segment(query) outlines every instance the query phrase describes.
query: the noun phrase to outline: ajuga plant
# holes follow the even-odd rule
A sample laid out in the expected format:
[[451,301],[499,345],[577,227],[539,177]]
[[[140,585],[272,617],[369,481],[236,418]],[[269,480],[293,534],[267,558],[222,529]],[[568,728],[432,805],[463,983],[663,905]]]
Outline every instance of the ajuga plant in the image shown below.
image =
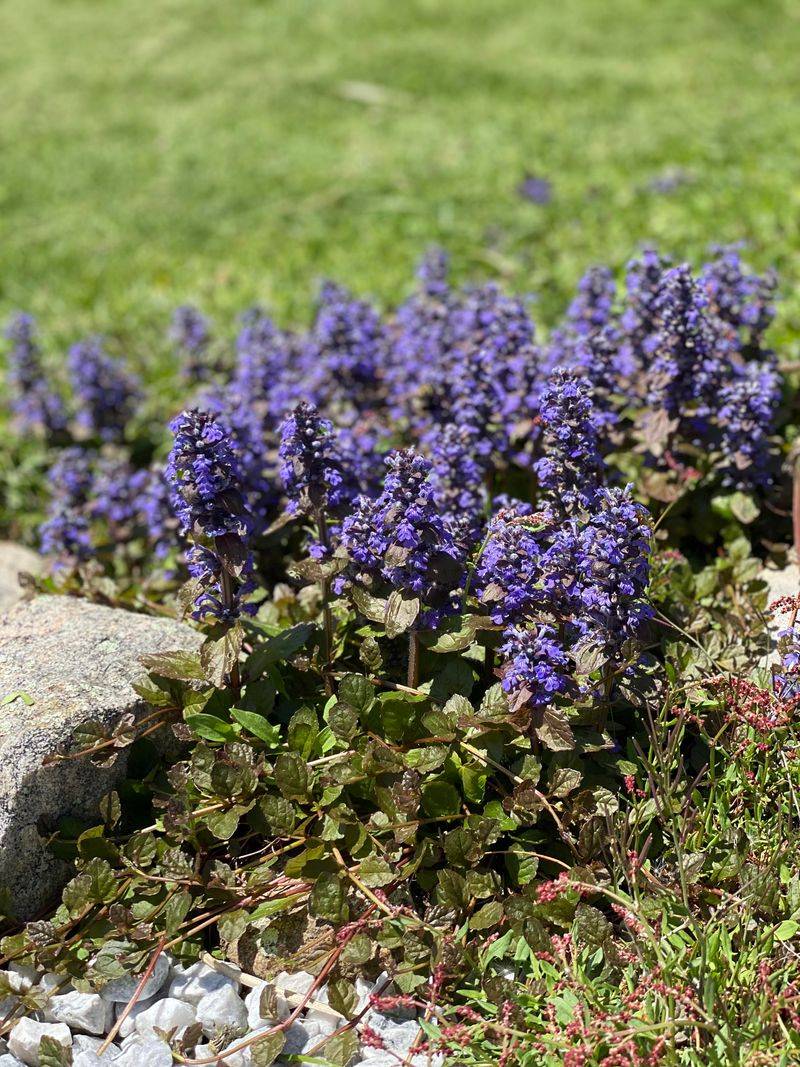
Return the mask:
[[[51,922],[8,931],[1,952],[99,986],[168,949],[186,963],[207,950],[270,973],[303,965],[349,1022],[319,1054],[341,1063],[354,1053],[355,975],[388,972],[398,1001],[430,1022],[430,1050],[457,1062],[464,1032],[498,1046],[497,1062],[523,1061],[525,1026],[537,1032],[534,1062],[592,1063],[592,1043],[620,1057],[675,1027],[689,1026],[686,1049],[728,1039],[703,1004],[716,1004],[704,964],[679,984],[640,970],[651,957],[668,972],[673,951],[749,882],[740,872],[763,857],[726,817],[714,766],[725,745],[739,812],[758,825],[760,758],[779,764],[787,854],[793,849],[797,612],[792,598],[773,676],[760,665],[766,599],[755,554],[778,553],[790,530],[780,483],[780,403],[785,384],[767,344],[773,281],[751,274],[728,249],[697,273],[647,250],[619,283],[603,268],[588,273],[563,322],[549,335],[534,329],[528,302],[491,285],[457,288],[438,252],[427,256],[413,293],[393,315],[328,284],[308,333],[286,331],[257,308],[240,320],[233,368],[206,385],[163,431],[126,418],[136,395],[132,379],[91,343],[69,357],[76,393],[65,402],[64,449],[50,447],[52,495],[41,543],[58,569],[42,585],[189,618],[207,634],[201,650],[148,657],[137,691],[151,707],[143,727],[96,725],[88,755],[98,761],[136,736],[130,764],[147,772],[104,804],[104,825],[70,825],[56,847],[78,867]],[[49,389],[22,329],[12,337],[16,397]],[[611,1040],[589,1006],[574,1028],[550,1004],[584,1005],[582,975],[602,976]],[[183,311],[181,348],[202,352],[204,329]],[[181,745],[147,749],[147,736],[163,726]],[[651,937],[662,916],[681,936]],[[671,1002],[687,1014],[653,1019]],[[761,921],[753,904],[745,941]],[[176,1041],[176,1060],[191,1060],[190,1049]],[[619,975],[632,991],[619,1007]]]

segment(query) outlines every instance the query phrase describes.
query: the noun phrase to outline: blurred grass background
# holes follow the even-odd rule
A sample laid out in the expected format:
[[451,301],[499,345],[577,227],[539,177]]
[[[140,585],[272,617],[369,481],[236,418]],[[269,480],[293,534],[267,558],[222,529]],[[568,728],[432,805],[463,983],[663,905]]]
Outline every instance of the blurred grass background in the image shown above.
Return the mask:
[[[223,321],[257,299],[291,320],[304,317],[318,278],[329,275],[385,302],[396,302],[409,288],[413,265],[428,242],[440,242],[452,252],[457,278],[499,276],[516,289],[537,292],[545,322],[561,307],[585,266],[601,260],[618,267],[646,240],[685,258],[701,258],[710,242],[747,240],[753,265],[776,264],[787,292],[783,331],[793,333],[800,303],[790,297],[800,272],[798,217],[800,213],[800,2],[790,0],[310,0],[4,0],[0,14],[0,314],[21,307],[40,315],[44,330],[67,340],[90,328],[104,329],[135,348],[163,332],[175,304],[194,300]],[[536,206],[515,191],[528,171],[552,182],[551,203]],[[672,192],[659,191],[652,182],[678,175]]]

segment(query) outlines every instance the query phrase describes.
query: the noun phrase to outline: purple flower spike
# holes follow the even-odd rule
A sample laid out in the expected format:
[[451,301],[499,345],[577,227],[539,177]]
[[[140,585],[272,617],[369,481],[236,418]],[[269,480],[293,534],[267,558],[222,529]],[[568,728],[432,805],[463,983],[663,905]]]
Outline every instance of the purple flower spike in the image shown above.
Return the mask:
[[329,511],[334,514],[353,503],[359,491],[358,484],[341,451],[331,422],[321,417],[316,408],[302,401],[283,423],[280,432],[280,474],[288,499],[288,510],[294,514],[317,515],[320,511]]
[[567,512],[589,505],[603,480],[605,465],[599,450],[599,431],[604,420],[593,404],[591,384],[588,379],[565,370],[557,370],[551,377],[549,384],[541,398],[539,417],[542,427],[541,448],[543,455],[534,465],[541,487],[547,491],[555,506]]
[[77,413],[77,423],[86,433],[95,435],[104,441],[118,441],[124,436],[125,426],[139,394],[138,386],[134,379],[128,375],[120,363],[108,357],[99,338],[92,338],[71,346],[68,357],[68,367],[78,408]]
[[383,491],[376,501],[361,497],[355,511],[344,520],[342,527],[342,544],[352,559],[345,578],[336,583],[340,591],[348,580],[370,587],[381,586],[398,591],[409,597],[418,597],[425,609],[420,621],[423,626],[433,626],[444,615],[456,608],[455,596],[464,579],[465,553],[457,544],[434,499],[430,462],[410,449],[391,454],[386,461],[388,471]]
[[8,359],[9,364],[8,375],[12,398],[12,408],[20,429],[42,430],[48,435],[62,433],[66,426],[66,417],[61,399],[49,386],[42,369],[40,352],[35,339],[35,320],[29,315],[20,313],[12,318],[6,330],[6,336],[12,345]]
[[[195,542],[187,555],[190,573],[200,582],[201,590],[195,602],[194,618],[215,618],[224,622],[234,621],[242,613],[241,595],[253,588],[249,577],[253,568],[252,554],[246,548],[253,521],[244,500],[237,460],[229,437],[214,416],[206,412],[192,410],[183,412],[169,424],[175,441],[168,459],[166,474],[173,491],[173,507],[179,519],[182,533]],[[239,586],[239,577],[244,577],[244,583]]]

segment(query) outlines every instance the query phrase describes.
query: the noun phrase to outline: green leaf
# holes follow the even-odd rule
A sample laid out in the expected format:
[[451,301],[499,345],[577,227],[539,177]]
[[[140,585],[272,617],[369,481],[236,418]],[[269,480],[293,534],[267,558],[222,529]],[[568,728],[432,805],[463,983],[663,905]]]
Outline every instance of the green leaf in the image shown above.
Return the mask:
[[450,869],[439,869],[437,873],[437,894],[440,901],[444,906],[460,911],[467,905],[467,899],[466,882],[463,876],[457,872]]
[[327,986],[328,994],[328,1002],[331,1008],[336,1011],[346,1019],[350,1019],[355,1012],[359,999],[353,982],[340,978],[329,982]]
[[363,675],[351,673],[344,676],[339,683],[338,694],[339,701],[351,707],[360,715],[365,714],[373,704],[375,696],[375,686]]
[[355,966],[360,967],[371,959],[376,947],[374,942],[366,933],[358,933],[347,943],[342,952],[341,959],[342,965]]
[[165,906],[163,914],[166,932],[171,936],[177,933],[180,926],[188,914],[192,903],[192,898],[190,893],[184,890],[171,897]]
[[368,888],[380,888],[396,880],[397,874],[384,859],[372,853],[361,861],[358,877]]
[[292,716],[288,724],[287,737],[289,747],[295,752],[300,754],[304,759],[308,759],[313,749],[315,741],[320,731],[319,722],[316,711],[309,707],[300,707]]
[[269,1034],[253,1044],[249,1046],[251,1067],[270,1067],[282,1052],[286,1042],[286,1034],[282,1030],[273,1034]]
[[356,710],[348,704],[337,702],[328,714],[328,721],[331,731],[337,739],[348,741],[354,736],[358,728],[358,716]]
[[21,690],[19,690],[8,694],[1,699],[0,700],[0,706],[8,705],[19,699],[27,706],[32,706],[35,702],[33,698],[27,693]]
[[121,814],[121,806],[119,796],[115,791],[111,791],[103,796],[100,801],[99,808],[100,814],[106,826],[112,827],[119,821]]
[[611,937],[613,930],[610,922],[598,909],[581,901],[577,906],[573,923],[573,937],[577,945],[600,946]]
[[387,601],[384,622],[387,637],[394,638],[407,631],[414,623],[419,615],[420,607],[420,602],[418,598],[404,598],[400,592],[395,590],[390,595]]
[[404,756],[404,761],[407,767],[414,769],[424,774],[440,768],[448,756],[448,750],[444,745],[434,744],[428,744],[423,747],[409,749]]
[[500,682],[493,684],[485,693],[478,711],[478,715],[481,719],[500,720],[507,718],[509,714],[509,702]]
[[333,1036],[326,1042],[323,1051],[326,1063],[330,1063],[336,1067],[347,1067],[360,1053],[360,1041],[352,1029]]
[[455,787],[449,782],[442,778],[438,778],[426,783],[422,790],[421,797],[421,804],[424,812],[433,819],[446,815],[458,814],[461,807],[461,798]]
[[87,863],[82,873],[88,880],[88,897],[90,901],[97,903],[105,903],[115,894],[117,887],[117,878],[109,863],[102,858],[94,858]]
[[729,499],[730,505],[730,509],[735,518],[746,525],[753,523],[760,513],[760,508],[755,498],[750,494],[739,491],[733,493]]
[[242,646],[244,634],[241,626],[237,624],[230,629],[219,639],[208,639],[200,649],[200,661],[206,679],[217,688],[222,688],[231,672],[232,668],[238,661]]
[[146,670],[162,677],[180,681],[195,682],[206,682],[206,676],[201,663],[200,654],[196,651],[175,650],[156,654],[141,655],[140,661]]
[[797,935],[800,930],[800,922],[793,920],[785,920],[778,925],[774,932],[774,937],[776,941],[783,942],[789,940]]
[[304,646],[315,631],[316,627],[311,623],[300,623],[270,638],[250,655],[245,664],[248,677],[252,679],[259,678],[270,665],[287,660]]
[[206,824],[213,835],[220,840],[229,840],[237,830],[241,815],[241,807],[235,806],[225,811],[213,812],[205,817]]
[[469,921],[469,928],[473,930],[484,930],[496,925],[503,919],[503,906],[500,900],[494,900],[489,902],[476,911],[471,917]]
[[69,1067],[72,1063],[72,1051],[70,1047],[62,1045],[52,1036],[46,1035],[41,1038],[38,1053],[38,1061],[41,1067]]
[[309,899],[310,911],[319,918],[334,923],[346,922],[349,918],[350,911],[347,899],[347,887],[342,877],[337,874],[329,872],[323,872],[317,878]]
[[274,773],[277,784],[284,797],[288,799],[305,799],[308,794],[309,780],[308,770],[305,761],[297,752],[288,752],[279,754],[276,761]]
[[249,733],[271,747],[276,746],[280,741],[281,732],[278,726],[270,722],[265,716],[238,708],[233,708],[231,712],[231,717],[242,726]]
[[216,716],[205,713],[184,713],[184,721],[196,735],[207,740],[218,742],[227,742],[235,740],[238,736],[237,731],[233,726]]
[[296,813],[294,807],[288,799],[274,795],[269,795],[262,798],[259,805],[260,810],[264,817],[271,832],[280,836],[291,833],[296,823]]
[[373,596],[360,586],[354,586],[351,590],[351,595],[354,602],[359,611],[369,620],[378,623],[383,623],[386,615],[387,600]]
[[425,642],[427,647],[433,652],[444,653],[461,651],[469,647],[475,641],[477,630],[497,629],[489,616],[467,615],[446,621],[437,631],[433,643]]

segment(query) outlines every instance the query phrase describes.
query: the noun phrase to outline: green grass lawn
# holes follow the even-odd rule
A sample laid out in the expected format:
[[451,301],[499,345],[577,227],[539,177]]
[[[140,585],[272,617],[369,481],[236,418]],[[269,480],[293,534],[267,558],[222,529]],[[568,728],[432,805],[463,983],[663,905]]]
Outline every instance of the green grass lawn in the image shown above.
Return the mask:
[[[619,267],[642,240],[654,240],[680,256],[701,256],[709,242],[747,239],[754,264],[777,263],[788,291],[800,273],[797,217],[800,200],[800,131],[794,106],[800,82],[800,4],[793,1],[594,0],[403,0],[228,0],[224,4],[203,0],[6,0],[0,11],[0,219],[0,313],[28,307],[62,340],[90,327],[114,331],[134,347],[163,325],[176,302],[193,299],[223,319],[258,298],[286,316],[301,317],[319,276],[331,275],[385,301],[397,300],[424,245],[438,240],[452,251],[458,276],[497,274],[518,288],[538,292],[546,322],[587,264],[602,259]],[[524,201],[514,191],[527,169],[553,181],[553,200],[545,208]],[[648,190],[650,180],[679,167],[690,180],[668,196]]]

